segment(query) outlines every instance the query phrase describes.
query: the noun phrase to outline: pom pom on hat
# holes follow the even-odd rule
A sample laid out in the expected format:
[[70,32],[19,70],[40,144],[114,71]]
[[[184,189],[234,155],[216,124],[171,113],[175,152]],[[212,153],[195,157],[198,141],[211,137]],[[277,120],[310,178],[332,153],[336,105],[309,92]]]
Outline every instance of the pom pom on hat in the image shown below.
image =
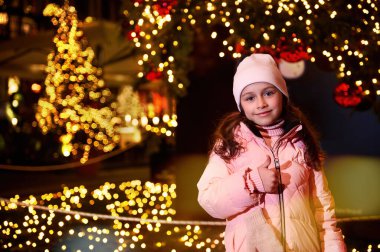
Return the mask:
[[286,83],[274,60],[271,55],[267,54],[261,54],[257,53],[249,56],[244,59],[238,66],[236,72],[234,76],[233,85],[233,94],[238,108],[241,112],[240,103],[240,97],[242,92],[245,87],[251,84],[259,82],[264,82],[269,83],[275,86],[282,93],[287,97],[289,97],[287,88]]

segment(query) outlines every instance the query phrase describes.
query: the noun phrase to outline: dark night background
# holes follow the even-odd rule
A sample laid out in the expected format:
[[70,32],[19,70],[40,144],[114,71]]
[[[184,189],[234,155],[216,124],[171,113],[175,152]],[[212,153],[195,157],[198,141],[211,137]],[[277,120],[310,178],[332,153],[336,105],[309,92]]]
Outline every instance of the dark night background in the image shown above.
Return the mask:
[[[360,155],[380,157],[380,120],[372,110],[358,111],[340,107],[333,99],[333,90],[338,83],[334,72],[323,70],[317,65],[307,61],[305,72],[298,80],[286,80],[292,102],[298,106],[307,116],[321,135],[322,146],[328,156],[339,155]],[[236,64],[231,60],[218,58],[218,43],[204,38],[198,38],[194,47],[194,69],[190,74],[191,83],[187,95],[179,100],[178,108],[179,126],[177,132],[177,150],[181,153],[207,153],[209,146],[209,140],[218,120],[226,113],[237,109],[232,94],[232,82]]]

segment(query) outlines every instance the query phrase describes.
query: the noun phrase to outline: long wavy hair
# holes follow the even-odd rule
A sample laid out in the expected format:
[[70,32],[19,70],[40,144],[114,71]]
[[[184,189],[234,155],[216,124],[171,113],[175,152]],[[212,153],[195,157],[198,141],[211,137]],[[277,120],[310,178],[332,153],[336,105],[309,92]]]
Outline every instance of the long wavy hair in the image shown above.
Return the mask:
[[[323,164],[324,156],[325,156],[319,144],[319,136],[314,128],[301,110],[289,102],[284,95],[283,104],[283,110],[281,115],[285,122],[284,127],[285,132],[289,131],[294,125],[302,124],[302,129],[294,137],[298,140],[302,140],[306,147],[305,158],[306,164],[316,170],[320,170]],[[221,157],[227,163],[240,155],[240,153],[244,151],[244,146],[235,137],[235,131],[241,122],[245,123],[250,130],[257,136],[261,137],[260,133],[253,122],[246,118],[244,111],[240,112],[232,112],[225,115],[219,123],[212,139],[212,146],[211,150]]]

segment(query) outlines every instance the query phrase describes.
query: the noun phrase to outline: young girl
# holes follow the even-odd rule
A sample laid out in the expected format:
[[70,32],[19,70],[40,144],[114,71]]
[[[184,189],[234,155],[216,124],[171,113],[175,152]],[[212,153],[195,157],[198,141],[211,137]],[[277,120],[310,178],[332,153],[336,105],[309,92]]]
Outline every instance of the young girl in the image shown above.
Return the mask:
[[199,191],[198,200],[201,206],[213,217],[227,220],[224,240],[227,252],[237,251],[244,252],[282,252],[347,251],[341,231],[336,225],[334,202],[322,168],[322,152],[312,130],[299,110],[291,105],[285,81],[272,57],[266,54],[252,54],[240,63],[234,76],[233,93],[239,111],[226,116],[217,129],[213,146],[207,166],[197,185]]

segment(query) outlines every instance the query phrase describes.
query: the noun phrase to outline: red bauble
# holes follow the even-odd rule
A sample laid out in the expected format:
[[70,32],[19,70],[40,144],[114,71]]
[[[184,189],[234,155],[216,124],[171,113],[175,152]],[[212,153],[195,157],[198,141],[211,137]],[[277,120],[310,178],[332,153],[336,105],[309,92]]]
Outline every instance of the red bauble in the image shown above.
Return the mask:
[[164,16],[168,15],[173,8],[178,4],[177,0],[159,0],[156,2],[158,3],[153,5],[153,9],[157,11],[158,12],[160,16]]
[[134,28],[134,30],[128,31],[126,35],[126,36],[128,40],[132,40],[136,37],[138,38],[140,37],[141,27],[137,25]]
[[243,45],[240,44],[242,43],[236,43],[235,46],[235,52],[237,53],[246,54],[247,52],[247,51]]
[[162,72],[154,71],[150,71],[150,72],[146,74],[146,79],[149,81],[157,80],[162,78]]
[[336,86],[333,96],[337,104],[344,107],[354,107],[356,106],[362,102],[362,88],[359,86],[350,86],[349,84],[345,83],[341,83]]
[[280,58],[288,62],[295,63],[303,60],[307,60],[311,57],[310,56],[307,52],[307,46],[305,46],[303,42],[299,39],[295,41],[292,40],[297,37],[293,33],[292,38],[288,39],[282,36],[278,42],[277,47],[278,53]]
[[289,62],[293,63],[298,62],[302,60],[306,60],[310,58],[309,57],[308,53],[300,49],[292,52],[290,51],[280,52],[280,58],[288,62]]

